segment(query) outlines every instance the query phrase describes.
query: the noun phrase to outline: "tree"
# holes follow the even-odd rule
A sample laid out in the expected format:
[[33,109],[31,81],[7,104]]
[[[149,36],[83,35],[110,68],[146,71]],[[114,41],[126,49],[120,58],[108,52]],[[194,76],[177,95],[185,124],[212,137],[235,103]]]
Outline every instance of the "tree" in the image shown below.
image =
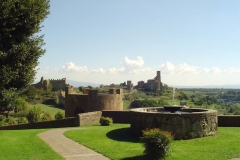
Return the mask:
[[33,82],[36,72],[36,68],[38,64],[38,60],[46,51],[41,47],[44,45],[43,36],[39,36],[37,33],[40,31],[41,27],[40,25],[49,13],[49,0],[2,0],[0,4],[0,60],[0,111],[8,111],[14,109],[13,103],[16,96],[25,88]]

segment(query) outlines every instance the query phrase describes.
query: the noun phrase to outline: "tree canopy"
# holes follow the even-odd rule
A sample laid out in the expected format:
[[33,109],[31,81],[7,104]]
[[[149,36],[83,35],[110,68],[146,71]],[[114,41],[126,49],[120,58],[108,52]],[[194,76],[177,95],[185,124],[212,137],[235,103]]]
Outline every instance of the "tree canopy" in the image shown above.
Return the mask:
[[11,110],[11,103],[13,102],[14,98],[20,91],[28,86],[33,82],[36,72],[36,68],[38,64],[38,60],[46,51],[41,47],[44,45],[43,36],[36,33],[40,32],[41,24],[46,17],[49,13],[49,0],[1,0],[0,5],[0,72],[0,111]]

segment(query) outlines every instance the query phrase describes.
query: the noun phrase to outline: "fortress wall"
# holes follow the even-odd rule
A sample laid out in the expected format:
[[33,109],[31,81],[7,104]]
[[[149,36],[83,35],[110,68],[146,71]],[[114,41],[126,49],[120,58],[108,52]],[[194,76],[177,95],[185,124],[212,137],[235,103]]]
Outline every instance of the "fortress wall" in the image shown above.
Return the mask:
[[72,117],[76,115],[76,113],[75,113],[78,107],[80,109],[84,112],[88,111],[88,95],[84,94],[85,95],[81,94],[69,94],[65,95],[65,117]]
[[64,78],[62,79],[56,79],[58,80],[51,79],[49,80],[52,85],[54,90],[65,90],[66,83],[66,79]]
[[97,111],[98,111],[102,110],[97,107],[98,99],[98,90],[89,90],[88,93],[88,99],[87,104],[88,102],[87,108],[85,107],[86,112]]
[[123,106],[122,95],[118,94],[114,95],[108,94],[100,94],[98,95],[98,99],[97,108],[99,108],[101,110],[123,110]]
[[144,81],[139,81],[137,87],[139,88],[143,88],[145,84]]

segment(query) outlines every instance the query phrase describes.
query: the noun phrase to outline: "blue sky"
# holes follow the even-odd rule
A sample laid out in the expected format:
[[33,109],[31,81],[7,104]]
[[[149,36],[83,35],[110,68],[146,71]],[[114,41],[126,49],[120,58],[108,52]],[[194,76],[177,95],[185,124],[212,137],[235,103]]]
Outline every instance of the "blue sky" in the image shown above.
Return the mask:
[[39,63],[35,81],[39,81],[42,76],[46,79],[59,79],[65,77],[70,80],[102,84],[121,83],[131,79],[135,86],[139,80],[146,81],[155,77],[156,71],[160,70],[161,74],[162,82],[174,86],[184,85],[182,86],[207,85],[240,84],[240,0],[180,0],[123,0],[119,1],[107,0],[73,0],[69,1],[65,0],[50,1],[50,14],[46,20],[41,24],[44,26],[40,34],[44,34],[46,54],[39,59]]

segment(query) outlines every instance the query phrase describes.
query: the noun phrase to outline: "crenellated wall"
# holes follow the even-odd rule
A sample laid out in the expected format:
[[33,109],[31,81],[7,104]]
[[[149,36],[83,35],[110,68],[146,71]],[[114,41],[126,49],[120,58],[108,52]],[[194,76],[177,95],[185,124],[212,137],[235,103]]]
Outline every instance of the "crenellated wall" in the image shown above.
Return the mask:
[[40,82],[39,82],[35,84],[32,85],[39,89],[47,89],[49,84],[51,84],[54,90],[65,90],[66,84],[66,78],[58,79],[54,80],[56,79],[50,79],[44,80],[44,77],[41,77],[41,78]]
[[70,88],[70,86],[67,86],[65,90],[65,117],[72,117],[78,114],[78,113],[82,113],[95,111],[110,110],[123,110],[123,100],[122,102],[123,94],[123,90],[121,89],[109,89],[109,94],[100,94],[99,95],[98,90],[89,90],[83,93],[88,93],[86,94],[72,94]]

